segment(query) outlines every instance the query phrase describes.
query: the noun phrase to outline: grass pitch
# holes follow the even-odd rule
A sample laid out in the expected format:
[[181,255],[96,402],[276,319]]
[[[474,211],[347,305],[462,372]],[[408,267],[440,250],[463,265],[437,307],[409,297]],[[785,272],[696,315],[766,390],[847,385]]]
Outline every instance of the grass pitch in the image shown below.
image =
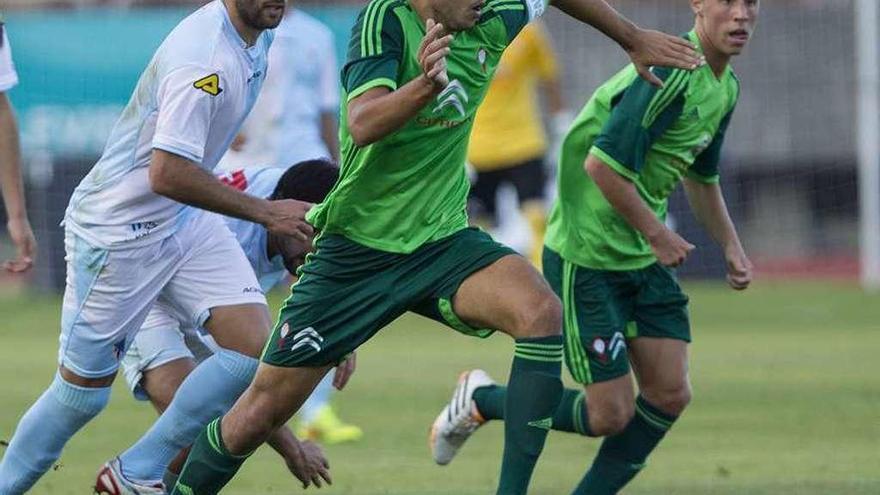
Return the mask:
[[[693,322],[692,371],[694,402],[628,490],[626,494],[880,494],[880,300],[847,286],[797,283],[780,284],[760,283],[742,295],[716,285],[690,284]],[[460,370],[484,366],[496,379],[505,380],[512,350],[511,342],[501,335],[482,341],[467,338],[416,316],[405,316],[360,349],[358,371],[348,389],[334,399],[342,417],[363,427],[367,435],[360,443],[326,448],[336,483],[323,494],[388,495],[481,495],[494,493],[502,442],[502,424],[489,424],[476,434],[452,464],[444,468],[433,466],[427,448],[427,428],[449,395]],[[60,299],[0,294],[0,438],[8,439],[19,417],[52,379],[57,346]],[[150,406],[133,401],[119,379],[109,408],[69,443],[57,468],[46,475],[32,494],[88,494],[99,464],[128,446],[155,418]],[[598,447],[599,441],[552,432],[533,483],[532,494],[567,494],[578,481]],[[265,447],[253,457],[224,494],[295,493],[302,491],[272,451]]]

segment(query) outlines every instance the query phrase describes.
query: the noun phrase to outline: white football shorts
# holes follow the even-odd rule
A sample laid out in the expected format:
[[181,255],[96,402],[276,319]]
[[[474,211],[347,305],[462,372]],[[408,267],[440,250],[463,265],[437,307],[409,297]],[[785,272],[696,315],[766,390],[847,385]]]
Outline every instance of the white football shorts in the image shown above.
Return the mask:
[[170,236],[149,245],[127,249],[95,247],[68,229],[65,238],[67,277],[62,312],[59,363],[81,377],[98,378],[115,373],[122,358],[144,323],[155,302],[159,301],[177,324],[177,328],[199,328],[206,321],[211,308],[239,304],[266,304],[266,300],[250,265],[238,242],[219,215],[200,211],[192,215]]

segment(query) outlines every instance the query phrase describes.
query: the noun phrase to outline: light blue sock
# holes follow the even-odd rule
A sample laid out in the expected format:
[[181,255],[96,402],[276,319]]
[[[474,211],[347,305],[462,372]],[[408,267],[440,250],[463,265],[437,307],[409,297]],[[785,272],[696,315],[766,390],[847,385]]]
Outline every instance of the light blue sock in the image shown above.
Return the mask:
[[80,429],[103,410],[109,400],[111,388],[89,388],[73,385],[64,381],[58,373],[50,386],[22,417],[0,464],[0,495],[15,495],[24,493],[31,488],[59,457],[66,442]]
[[123,474],[132,481],[156,483],[162,479],[166,469],[181,449],[190,446],[209,422],[227,412],[252,381],[258,365],[258,360],[224,349],[199,364],[180,386],[168,408],[144,435],[130,448],[120,456]]
[[321,408],[327,405],[332,394],[333,390],[333,372],[329,372],[317,386],[302,407],[300,411],[301,422],[310,423],[315,420]]

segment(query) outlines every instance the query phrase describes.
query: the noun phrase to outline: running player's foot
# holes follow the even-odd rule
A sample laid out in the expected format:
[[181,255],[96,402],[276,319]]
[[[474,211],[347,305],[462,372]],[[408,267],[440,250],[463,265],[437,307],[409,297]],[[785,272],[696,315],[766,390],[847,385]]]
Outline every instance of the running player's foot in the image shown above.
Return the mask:
[[319,411],[314,420],[309,423],[301,424],[297,429],[297,435],[301,438],[321,442],[327,444],[335,444],[358,441],[362,438],[363,432],[361,428],[357,426],[345,423],[338,417],[331,406],[325,405]]
[[97,474],[94,490],[94,494],[105,495],[166,495],[164,485],[160,482],[148,486],[135,483],[127,479],[123,475],[119,458],[116,458],[104,464]]
[[484,370],[476,369],[461,374],[456,388],[449,403],[443,409],[432,425],[429,440],[433,458],[438,465],[445,465],[450,462],[470,435],[486,421],[480,414],[473,399],[473,394],[476,389],[496,384]]

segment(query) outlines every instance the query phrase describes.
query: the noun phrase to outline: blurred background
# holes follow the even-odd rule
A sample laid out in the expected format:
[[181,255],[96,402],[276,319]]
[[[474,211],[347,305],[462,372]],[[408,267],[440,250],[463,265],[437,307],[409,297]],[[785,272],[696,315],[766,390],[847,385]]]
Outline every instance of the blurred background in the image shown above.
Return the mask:
[[[746,249],[757,266],[757,278],[747,293],[734,294],[723,285],[724,260],[690,215],[681,190],[672,199],[670,223],[698,248],[680,271],[692,300],[694,405],[628,494],[880,494],[880,359],[880,329],[875,290],[880,286],[880,151],[877,0],[764,0],[757,32],[743,56],[732,61],[743,91],[722,154],[722,187]],[[200,0],[5,0],[3,13],[21,83],[10,92],[20,126],[29,215],[40,247],[35,268],[24,277],[0,273],[0,440],[8,438],[18,418],[52,378],[64,275],[61,219],[71,191],[96,160],[115,121],[154,50],[174,25],[204,2]],[[484,494],[492,491],[500,453],[501,425],[490,425],[452,467],[441,470],[432,465],[424,445],[425,430],[448,397],[459,371],[481,365],[503,381],[510,361],[510,341],[497,337],[479,345],[409,314],[367,344],[359,355],[360,370],[349,391],[338,395],[345,416],[364,428],[364,440],[354,445],[328,447],[338,481],[328,494]],[[118,389],[110,409],[69,446],[59,470],[51,472],[34,493],[83,493],[99,464],[133,440],[152,421],[153,413]],[[561,98],[569,113],[577,113],[594,90],[626,62],[625,54],[606,38],[551,9],[543,20],[557,58]],[[553,434],[536,480],[536,494],[568,493],[599,443]],[[639,24],[677,34],[689,30],[694,23],[686,0],[612,0],[612,4]],[[344,63],[349,31],[365,1],[295,0],[294,5],[323,22],[334,33],[338,63]],[[262,451],[227,493],[265,493],[293,488],[280,463]],[[525,251],[530,247],[530,228],[518,211],[514,192],[505,186],[499,191],[500,217],[494,230],[498,237]],[[558,123],[542,103],[549,144],[559,142]],[[0,220],[0,260],[12,255]],[[552,150],[548,151],[548,190],[553,191]]]
[[[860,265],[859,152],[858,109],[870,109],[871,102],[858,97],[857,73],[856,2],[848,0],[776,0],[764,3],[759,28],[745,55],[733,61],[742,84],[742,95],[725,145],[722,178],[730,209],[760,273],[768,276],[858,278]],[[40,262],[28,282],[51,291],[62,285],[61,234],[57,226],[72,188],[94,162],[115,119],[152,52],[172,26],[202,1],[118,0],[7,0],[6,20],[21,84],[10,93],[19,116],[31,218],[41,245]],[[595,31],[584,29],[552,8],[545,21],[559,59],[563,99],[570,110],[577,112],[595,88],[626,62],[622,52]],[[619,0],[613,3],[638,23],[675,33],[689,30],[692,20],[685,0]],[[699,249],[682,271],[683,276],[715,277],[724,272],[716,252],[700,230],[696,229],[680,194],[673,200],[672,221]],[[349,31],[361,1],[298,1],[301,8],[326,24],[335,34],[339,62],[343,63]],[[500,236],[514,245],[525,244],[522,223],[502,221]]]

